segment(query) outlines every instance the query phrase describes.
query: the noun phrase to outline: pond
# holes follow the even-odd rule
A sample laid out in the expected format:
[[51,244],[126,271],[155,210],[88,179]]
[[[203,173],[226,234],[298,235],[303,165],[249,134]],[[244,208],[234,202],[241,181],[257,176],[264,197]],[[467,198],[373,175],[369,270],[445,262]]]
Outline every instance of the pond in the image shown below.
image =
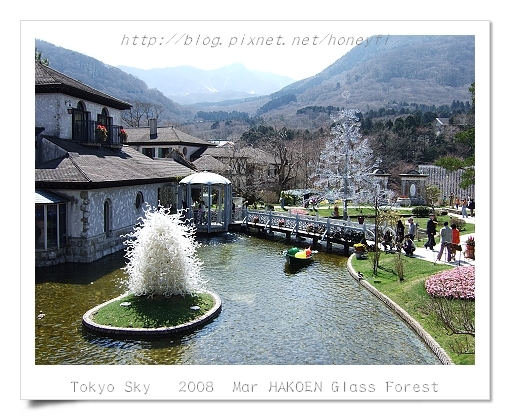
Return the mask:
[[124,253],[120,252],[89,264],[66,264],[36,270],[35,311],[44,311],[45,317],[35,322],[35,363],[41,365],[67,364],[112,365],[325,365],[437,365],[441,363],[420,338],[394,313],[350,276],[346,267],[347,258],[336,252],[319,251],[309,266],[290,271],[282,254],[290,246],[282,241],[272,241],[260,238],[230,233],[215,237],[199,239],[198,255],[204,264],[202,274],[208,282],[208,289],[218,294],[222,300],[222,311],[212,322],[186,335],[154,339],[115,339],[93,334],[82,328],[81,319],[86,311],[125,292]]

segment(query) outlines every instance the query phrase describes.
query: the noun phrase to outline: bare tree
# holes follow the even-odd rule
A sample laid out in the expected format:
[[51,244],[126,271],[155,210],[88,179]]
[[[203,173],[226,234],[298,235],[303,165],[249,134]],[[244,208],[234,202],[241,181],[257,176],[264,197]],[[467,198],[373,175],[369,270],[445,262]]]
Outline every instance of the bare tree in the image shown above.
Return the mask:
[[449,334],[463,334],[475,337],[475,308],[474,301],[466,299],[456,299],[441,297],[433,297],[431,300],[430,307],[432,310],[439,318],[445,327]]
[[273,159],[272,163],[275,169],[274,173],[269,176],[277,187],[279,191],[287,189],[287,185],[296,177],[296,169],[299,159],[298,160],[299,153],[294,148],[289,138],[289,134],[287,129],[284,127],[279,130],[275,128],[274,131],[271,131],[265,142],[261,143],[261,147],[268,153],[272,155]]
[[158,104],[153,104],[145,102],[138,101],[134,101],[131,108],[122,112],[122,120],[124,124],[129,127],[134,127],[149,126],[149,121],[154,118],[158,119],[164,109],[162,105]]
[[141,122],[144,116],[145,116],[146,104],[142,102],[138,101],[134,101],[131,108],[127,110],[122,111],[122,120],[124,124],[128,127],[141,127]]

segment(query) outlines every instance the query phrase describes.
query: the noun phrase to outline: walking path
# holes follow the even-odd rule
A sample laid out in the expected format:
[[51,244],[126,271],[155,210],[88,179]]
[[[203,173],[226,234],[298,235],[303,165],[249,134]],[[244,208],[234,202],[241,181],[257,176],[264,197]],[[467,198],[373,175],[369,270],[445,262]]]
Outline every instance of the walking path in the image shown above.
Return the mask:
[[[436,261],[437,257],[440,247],[439,241],[438,240],[434,250],[427,249],[423,246],[423,242],[416,243],[416,250],[414,253],[414,257],[422,258],[434,262],[442,264],[459,265],[475,265],[475,260],[465,258],[464,252],[466,248],[465,242],[469,236],[476,236],[473,234],[460,235],[460,243],[464,251],[458,252],[457,250],[455,261],[447,262],[447,252],[445,251],[443,252],[442,261]],[[468,223],[476,224],[475,217],[470,217],[464,220]],[[450,216],[459,217],[459,215],[455,214],[450,214]],[[423,237],[421,234],[420,236],[422,239]]]

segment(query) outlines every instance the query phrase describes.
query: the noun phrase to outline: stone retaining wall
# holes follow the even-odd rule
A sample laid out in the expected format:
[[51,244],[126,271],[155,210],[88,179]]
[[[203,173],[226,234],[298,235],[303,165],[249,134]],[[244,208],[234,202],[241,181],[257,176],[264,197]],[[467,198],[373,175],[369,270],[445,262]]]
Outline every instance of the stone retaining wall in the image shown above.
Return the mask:
[[380,292],[366,280],[360,279],[358,278],[358,274],[353,268],[351,262],[353,255],[351,255],[347,263],[348,270],[352,277],[359,281],[361,285],[371,292],[375,296],[384,303],[405,321],[419,336],[439,359],[443,365],[452,365],[454,364],[452,360],[433,338],[430,334],[425,331],[421,325],[404,310],[385,295]]

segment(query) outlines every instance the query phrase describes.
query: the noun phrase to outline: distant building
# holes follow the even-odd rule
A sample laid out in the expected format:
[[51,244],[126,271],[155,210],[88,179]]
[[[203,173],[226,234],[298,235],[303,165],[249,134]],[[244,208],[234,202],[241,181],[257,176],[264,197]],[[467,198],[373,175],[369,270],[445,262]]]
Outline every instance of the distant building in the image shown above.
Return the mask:
[[172,158],[188,166],[193,167],[192,162],[199,157],[209,148],[214,148],[215,146],[209,142],[200,139],[183,132],[172,126],[158,127],[156,118],[149,121],[149,127],[126,128],[125,130],[128,135],[127,139],[125,143],[147,156],[156,159]]
[[446,128],[446,127],[450,125],[449,122],[449,118],[436,118],[435,122],[436,134],[438,136],[442,134]]
[[198,170],[206,170],[213,171],[228,177],[231,181],[233,185],[233,189],[236,191],[245,189],[249,185],[257,185],[275,177],[277,169],[273,156],[260,149],[252,147],[245,147],[238,149],[227,143],[223,146],[216,147],[207,149],[198,159],[193,162]]

